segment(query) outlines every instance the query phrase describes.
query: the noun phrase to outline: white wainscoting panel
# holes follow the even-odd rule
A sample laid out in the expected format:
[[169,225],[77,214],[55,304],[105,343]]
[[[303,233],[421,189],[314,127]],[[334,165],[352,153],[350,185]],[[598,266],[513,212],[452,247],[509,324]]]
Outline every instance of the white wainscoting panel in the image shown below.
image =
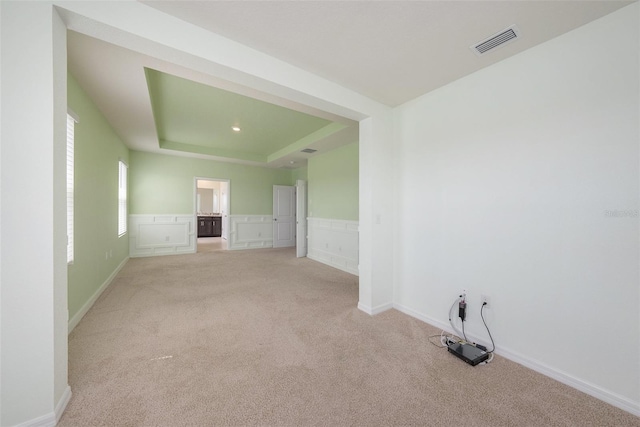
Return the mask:
[[359,262],[359,223],[356,221],[349,221],[332,219],[314,218],[308,218],[308,250],[307,257],[358,276],[359,274],[358,266]]
[[229,218],[230,229],[228,245],[228,249],[232,250],[273,247],[273,216],[269,215],[230,215]]
[[130,257],[139,257],[191,253],[195,253],[197,234],[195,227],[195,217],[191,215],[129,215],[129,223]]

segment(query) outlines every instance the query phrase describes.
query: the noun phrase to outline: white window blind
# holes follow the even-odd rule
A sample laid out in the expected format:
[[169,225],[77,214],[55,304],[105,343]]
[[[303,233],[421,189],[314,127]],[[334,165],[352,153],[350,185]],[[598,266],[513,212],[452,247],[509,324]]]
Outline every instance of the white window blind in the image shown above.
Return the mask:
[[74,130],[76,121],[72,115],[68,114],[67,117],[67,135],[66,158],[66,168],[67,210],[67,261],[69,264],[74,262]]
[[119,187],[118,198],[118,236],[124,235],[127,231],[127,165],[123,161],[119,161],[119,182],[118,189]]

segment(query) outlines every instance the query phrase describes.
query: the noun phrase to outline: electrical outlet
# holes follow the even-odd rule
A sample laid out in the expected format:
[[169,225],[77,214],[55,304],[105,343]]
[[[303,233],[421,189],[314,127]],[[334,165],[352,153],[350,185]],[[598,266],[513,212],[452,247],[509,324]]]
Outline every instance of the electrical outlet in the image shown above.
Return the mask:
[[466,289],[462,289],[462,290],[461,294],[463,298],[465,298],[467,294],[467,290]]
[[487,307],[491,306],[490,305],[490,297],[486,295],[481,295],[481,303]]

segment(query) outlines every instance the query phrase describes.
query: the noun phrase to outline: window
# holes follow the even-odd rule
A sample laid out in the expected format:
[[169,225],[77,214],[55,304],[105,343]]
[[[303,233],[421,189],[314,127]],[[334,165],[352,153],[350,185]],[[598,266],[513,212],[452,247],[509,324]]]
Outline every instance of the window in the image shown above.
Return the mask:
[[67,135],[66,158],[66,187],[67,191],[66,195],[67,217],[67,263],[72,264],[74,260],[74,132],[75,124],[78,120],[74,113],[67,113]]
[[123,161],[119,161],[119,181],[118,190],[119,188],[118,197],[118,236],[124,235],[127,231],[127,165]]

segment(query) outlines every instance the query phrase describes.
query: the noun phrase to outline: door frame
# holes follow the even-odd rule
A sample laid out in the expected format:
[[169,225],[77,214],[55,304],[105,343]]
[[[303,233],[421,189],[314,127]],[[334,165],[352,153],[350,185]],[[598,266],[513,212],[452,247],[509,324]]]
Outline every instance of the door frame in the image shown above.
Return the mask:
[[[227,184],[226,205],[227,209],[226,215],[227,217],[226,225],[227,225],[223,231],[222,236],[228,243],[229,231],[229,220],[231,208],[231,180],[224,178],[215,178],[198,176],[194,176],[193,183],[193,210],[194,224],[198,225],[197,224],[197,192],[198,188],[197,184],[199,180],[200,181],[223,182]],[[196,235],[196,253],[197,251],[197,227],[194,231]],[[225,219],[223,218],[223,224],[225,223]],[[219,202],[222,203],[222,197]]]
[[[296,187],[296,257],[306,257],[308,249],[307,230],[307,180],[296,180],[295,189]],[[302,248],[299,243],[303,242]]]

